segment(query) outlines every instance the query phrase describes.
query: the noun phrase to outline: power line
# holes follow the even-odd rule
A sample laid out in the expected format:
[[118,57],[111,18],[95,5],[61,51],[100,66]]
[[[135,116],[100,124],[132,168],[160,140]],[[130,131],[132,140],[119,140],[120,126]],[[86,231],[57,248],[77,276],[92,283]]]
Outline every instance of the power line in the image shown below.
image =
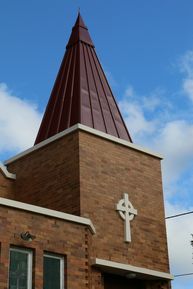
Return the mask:
[[[164,218],[166,219],[170,219],[183,216],[191,214],[193,214],[193,211],[188,211],[190,212],[179,213],[181,214],[172,215]],[[177,277],[184,277],[193,275],[193,271],[192,273],[187,273],[174,275],[175,279]]]
[[186,215],[191,214],[193,213],[193,211],[189,211],[189,212],[182,213],[174,215],[169,216],[164,219],[169,219],[178,217]]
[[177,277],[181,277],[193,275],[193,273],[184,273],[186,274],[182,274],[174,275],[175,279]]
[[[183,216],[188,215],[193,213],[193,211],[188,211],[190,212],[186,212],[174,215],[169,216],[164,219],[170,219]],[[193,275],[193,273],[183,273],[185,274],[180,274],[174,275],[175,279],[177,277],[184,277]]]

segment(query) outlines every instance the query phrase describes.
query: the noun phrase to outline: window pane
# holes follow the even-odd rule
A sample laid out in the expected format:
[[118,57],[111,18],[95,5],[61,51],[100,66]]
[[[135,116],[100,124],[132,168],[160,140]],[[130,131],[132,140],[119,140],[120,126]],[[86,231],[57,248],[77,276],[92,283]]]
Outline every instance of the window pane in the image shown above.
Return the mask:
[[60,269],[61,263],[61,259],[59,258],[55,258],[51,256],[44,256],[44,284],[43,288],[46,289],[62,289],[60,285],[61,283],[61,279],[62,277],[60,271],[61,273],[61,267]]
[[10,254],[10,259],[9,278],[9,289],[28,289],[28,253],[26,252],[12,251],[11,249]]

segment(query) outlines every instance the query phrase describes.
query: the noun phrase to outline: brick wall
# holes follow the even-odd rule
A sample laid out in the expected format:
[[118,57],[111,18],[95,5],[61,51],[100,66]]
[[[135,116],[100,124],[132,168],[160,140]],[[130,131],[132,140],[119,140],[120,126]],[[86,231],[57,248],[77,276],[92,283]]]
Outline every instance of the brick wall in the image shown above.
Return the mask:
[[15,180],[13,180],[6,178],[2,172],[0,170],[0,197],[8,198],[13,199],[15,198],[14,193],[13,187],[14,185]]
[[[87,255],[100,258],[165,272],[169,271],[164,214],[160,162],[158,158],[146,154],[82,131],[76,131],[64,137],[15,161],[8,166],[10,172],[16,173],[17,177],[15,184],[15,190],[16,200],[87,217],[93,221],[97,234],[90,240],[84,240],[85,244],[89,243]],[[115,206],[122,197],[124,193],[128,193],[130,201],[138,211],[138,215],[131,223],[131,234],[132,240],[130,244],[124,242],[124,222],[115,210]],[[88,267],[87,276],[92,288],[103,288],[103,283],[100,271]]]
[[47,145],[40,149],[36,150],[22,158],[19,159],[8,165],[9,171],[16,174],[17,178],[14,186],[15,192],[15,199],[19,201],[28,203],[73,214],[79,215],[80,205],[79,182],[79,165],[78,134],[75,132]]
[[[103,139],[84,132],[80,132],[79,140],[80,144],[80,183],[81,205],[81,216],[90,217],[96,227],[97,234],[93,238],[93,254],[99,258],[114,261],[165,272],[168,272],[168,257],[165,226],[162,187],[160,165],[160,159],[118,144]],[[132,242],[128,244],[124,242],[124,222],[115,209],[116,204],[123,197],[123,193],[128,193],[130,201],[138,211],[138,215],[131,223],[131,234]]]
[[[87,253],[88,249],[85,241],[91,233],[86,226],[80,225],[62,220],[57,219],[15,209],[2,206],[0,206],[0,289],[7,289],[8,283],[9,251],[10,245],[33,250],[34,267],[33,268],[33,288],[38,289],[43,289],[43,255],[44,251],[60,254],[67,257],[67,278],[64,279],[67,281],[67,289],[73,289],[88,288],[88,255]],[[20,233],[29,230],[31,234],[36,235],[36,239],[31,242],[23,241],[20,237]]]

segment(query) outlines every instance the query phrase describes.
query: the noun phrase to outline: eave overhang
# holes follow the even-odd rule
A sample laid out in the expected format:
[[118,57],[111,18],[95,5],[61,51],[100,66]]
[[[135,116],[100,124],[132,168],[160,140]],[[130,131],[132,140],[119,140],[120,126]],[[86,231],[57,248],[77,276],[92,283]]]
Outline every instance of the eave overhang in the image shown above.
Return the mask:
[[174,278],[171,274],[154,270],[149,269],[141,267],[139,267],[127,264],[115,262],[107,260],[97,258],[92,260],[92,266],[99,268],[101,271],[122,276],[129,276],[130,274],[134,274],[136,279],[159,280],[173,280]]

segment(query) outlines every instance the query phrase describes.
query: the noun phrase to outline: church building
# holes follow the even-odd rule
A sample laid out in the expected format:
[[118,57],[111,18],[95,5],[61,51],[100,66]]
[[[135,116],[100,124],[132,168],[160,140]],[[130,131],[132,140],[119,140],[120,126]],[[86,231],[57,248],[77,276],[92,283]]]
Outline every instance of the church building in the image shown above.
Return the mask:
[[169,289],[173,277],[169,271],[169,267],[160,162],[163,156],[138,146],[133,143],[96,53],[94,45],[82,18],[79,14],[66,47],[65,53],[33,147],[11,158],[0,165],[0,289],[7,289]]

